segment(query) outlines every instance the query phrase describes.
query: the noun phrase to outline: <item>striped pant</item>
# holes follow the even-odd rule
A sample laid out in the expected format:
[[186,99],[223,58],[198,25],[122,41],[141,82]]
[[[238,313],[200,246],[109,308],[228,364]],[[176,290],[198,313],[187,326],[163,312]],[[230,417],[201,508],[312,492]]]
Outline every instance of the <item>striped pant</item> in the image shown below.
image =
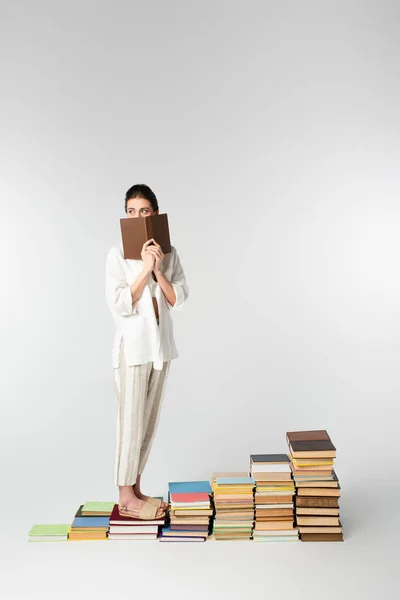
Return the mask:
[[135,484],[137,476],[142,474],[147,461],[159,420],[160,412],[171,361],[163,362],[163,370],[154,370],[152,362],[131,366],[126,365],[123,339],[121,340],[119,368],[114,369],[114,383],[117,406],[116,443],[114,469],[114,482],[116,486],[126,486]]

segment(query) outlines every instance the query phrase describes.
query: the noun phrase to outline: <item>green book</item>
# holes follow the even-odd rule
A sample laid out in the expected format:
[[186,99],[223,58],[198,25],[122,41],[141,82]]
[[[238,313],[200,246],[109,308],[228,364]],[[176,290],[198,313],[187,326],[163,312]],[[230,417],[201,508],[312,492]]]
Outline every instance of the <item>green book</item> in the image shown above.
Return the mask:
[[87,512],[105,512],[111,514],[115,504],[115,502],[108,502],[90,501],[86,501],[82,508],[82,513]]
[[29,536],[28,541],[63,541],[68,539],[68,531],[71,524],[35,524],[29,532]]

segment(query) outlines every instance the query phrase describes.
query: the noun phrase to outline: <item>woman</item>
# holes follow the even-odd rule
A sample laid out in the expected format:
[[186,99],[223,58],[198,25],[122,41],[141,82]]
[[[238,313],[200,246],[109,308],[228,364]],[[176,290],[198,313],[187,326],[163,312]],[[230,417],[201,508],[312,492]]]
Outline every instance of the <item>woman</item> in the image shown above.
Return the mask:
[[[153,239],[143,245],[140,260],[124,259],[122,242],[119,248],[112,248],[108,254],[106,264],[106,299],[114,319],[116,327],[113,349],[113,363],[115,390],[117,405],[116,448],[115,453],[114,476],[115,485],[119,486],[119,514],[142,519],[159,519],[164,517],[168,505],[160,500],[147,496],[141,492],[140,479],[147,461],[158,423],[171,361],[178,356],[174,338],[171,311],[182,309],[188,296],[188,287],[176,248],[171,245],[171,253],[164,255],[159,244]],[[128,218],[141,218],[160,213],[156,196],[146,184],[136,184],[127,191],[125,199],[125,211]]]

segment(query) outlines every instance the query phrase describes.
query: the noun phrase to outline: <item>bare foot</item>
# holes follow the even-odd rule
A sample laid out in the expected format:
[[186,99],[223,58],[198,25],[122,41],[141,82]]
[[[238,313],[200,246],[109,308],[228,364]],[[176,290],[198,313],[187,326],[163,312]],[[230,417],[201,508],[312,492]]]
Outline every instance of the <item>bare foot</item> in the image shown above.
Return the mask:
[[[145,501],[150,497],[146,495],[145,495],[137,488],[136,484],[132,486],[134,493],[138,499]],[[162,500],[160,508],[164,511],[165,510],[166,511],[168,507],[168,504],[163,501]]]
[[[128,508],[139,512],[143,507],[145,503],[146,498],[139,498],[132,489],[132,494],[125,493],[120,493],[119,498],[119,505],[124,506]],[[160,516],[166,511],[161,507],[157,509],[156,517]]]

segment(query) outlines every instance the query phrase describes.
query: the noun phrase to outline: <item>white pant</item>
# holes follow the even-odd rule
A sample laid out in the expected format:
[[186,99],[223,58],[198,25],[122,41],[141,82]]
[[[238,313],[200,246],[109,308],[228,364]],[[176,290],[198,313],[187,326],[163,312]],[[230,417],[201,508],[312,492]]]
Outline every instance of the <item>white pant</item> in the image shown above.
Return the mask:
[[126,365],[123,339],[121,340],[119,368],[114,369],[114,379],[117,408],[116,439],[114,474],[114,482],[116,486],[134,485],[138,474],[142,474],[148,458],[158,423],[171,361],[164,362],[162,371],[153,368],[153,362],[131,366]]

